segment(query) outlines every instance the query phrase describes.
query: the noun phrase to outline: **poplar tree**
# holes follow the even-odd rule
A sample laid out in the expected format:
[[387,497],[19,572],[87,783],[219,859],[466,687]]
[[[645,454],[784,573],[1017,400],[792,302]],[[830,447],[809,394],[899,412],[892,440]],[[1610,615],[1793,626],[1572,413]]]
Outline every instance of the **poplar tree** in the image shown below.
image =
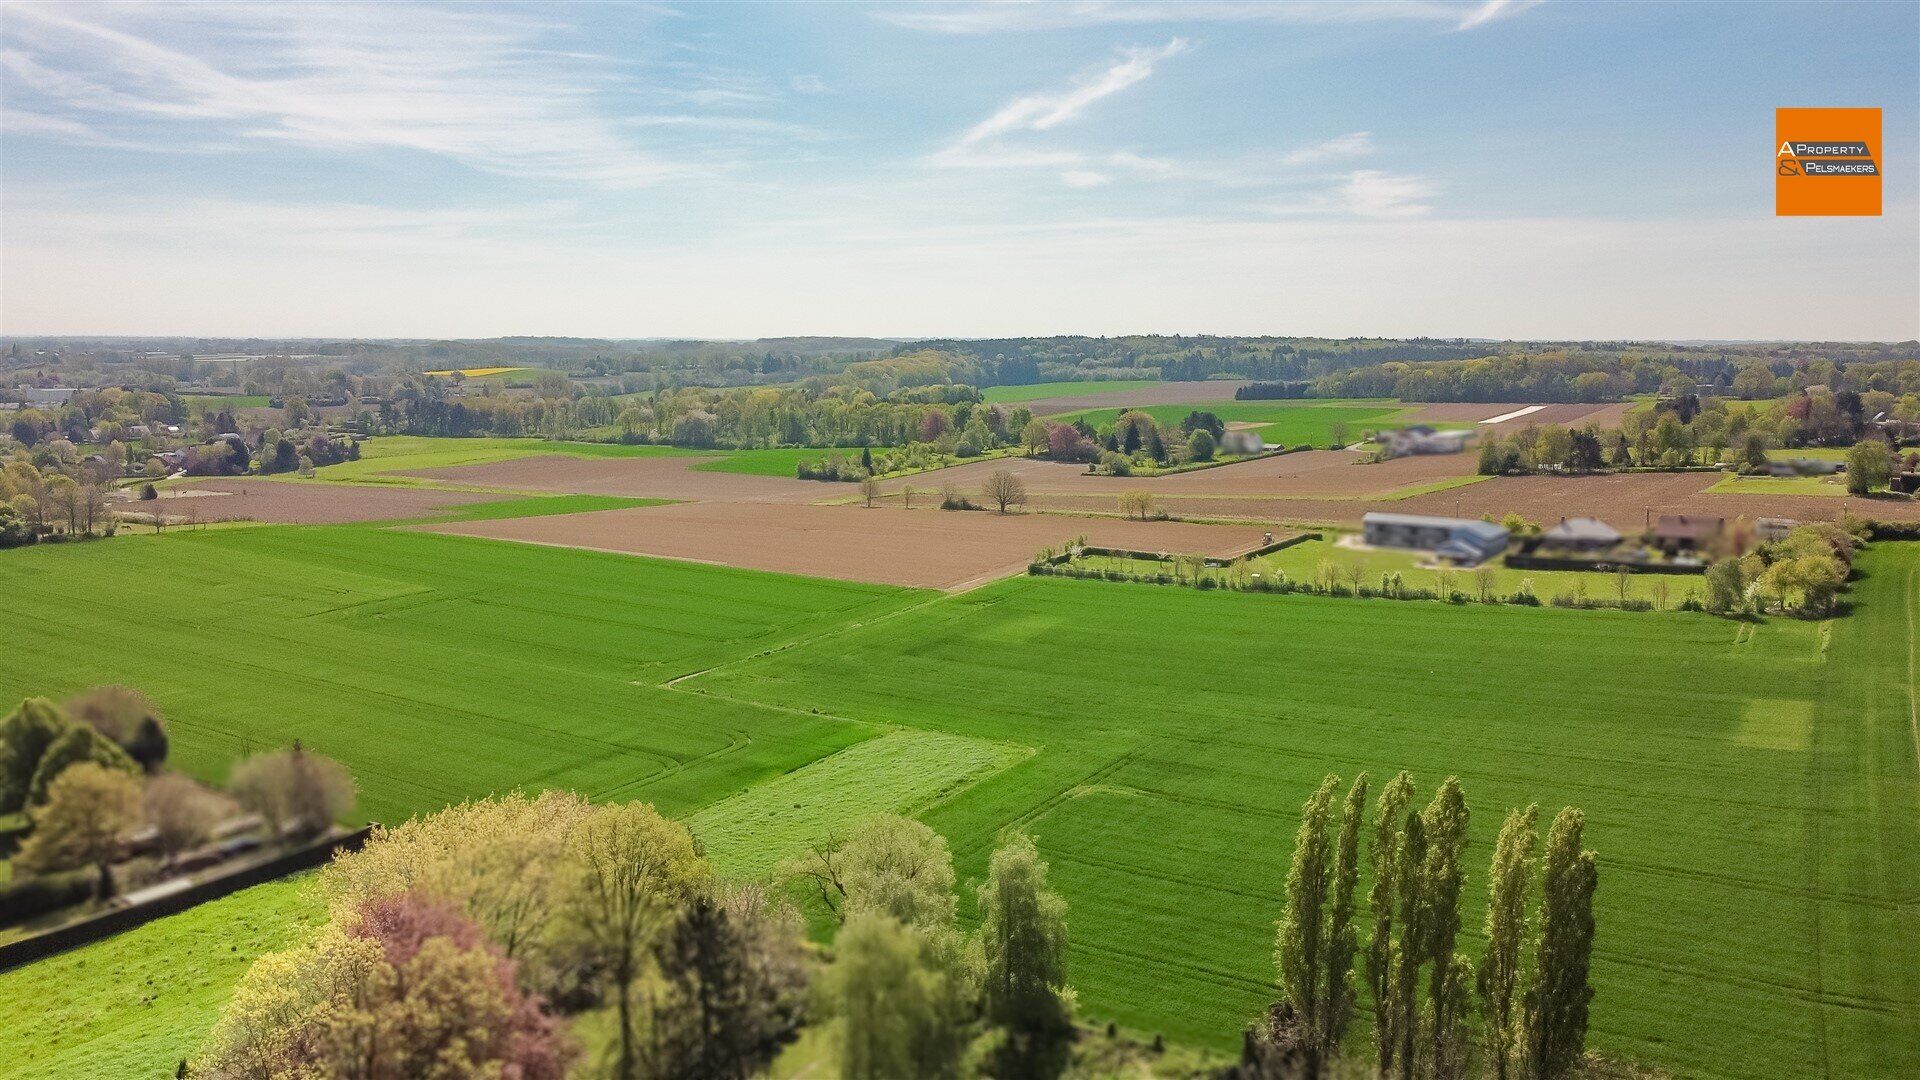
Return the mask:
[[1458,1076],[1465,1068],[1456,1049],[1464,1047],[1466,989],[1452,985],[1458,976],[1455,953],[1460,921],[1460,903],[1465,877],[1463,859],[1468,840],[1469,815],[1458,777],[1448,777],[1422,815],[1422,830],[1426,844],[1419,882],[1424,919],[1421,954],[1414,962],[1430,962],[1428,1001],[1425,1023],[1431,1075],[1442,1077]]
[[1387,1010],[1397,1044],[1395,1058],[1398,1075],[1404,1080],[1411,1080],[1415,1074],[1417,1042],[1420,1017],[1418,1006],[1419,974],[1428,937],[1426,911],[1422,898],[1422,870],[1426,857],[1425,825],[1420,814],[1408,812],[1397,875],[1398,883],[1397,909],[1398,933],[1391,950],[1391,969],[1390,998]]
[[1495,1080],[1508,1080],[1520,1025],[1515,1011],[1520,1002],[1522,952],[1527,934],[1527,906],[1534,866],[1534,852],[1537,841],[1538,806],[1530,805],[1523,810],[1510,810],[1503,824],[1490,870],[1488,910],[1485,921],[1486,949],[1477,975],[1483,1022],[1483,1043],[1488,1067]]
[[1354,916],[1357,885],[1360,835],[1363,830],[1369,779],[1363,772],[1353,782],[1346,799],[1334,855],[1324,970],[1325,988],[1321,996],[1324,1027],[1317,1035],[1320,1061],[1327,1062],[1338,1055],[1353,1011],[1354,997],[1352,970],[1357,944]]
[[1377,803],[1369,852],[1373,880],[1368,899],[1374,923],[1364,963],[1364,973],[1375,1009],[1377,1057],[1383,1076],[1391,1070],[1399,1037],[1395,1022],[1393,987],[1395,918],[1400,900],[1407,811],[1415,791],[1410,775],[1403,770],[1384,786]]
[[1525,995],[1523,1055],[1523,1075],[1529,1080],[1554,1080],[1567,1074],[1583,1053],[1592,989],[1588,981],[1594,930],[1593,899],[1598,880],[1594,853],[1582,849],[1583,814],[1570,806],[1560,811],[1549,830],[1542,882],[1539,934],[1533,982]]
[[[1277,927],[1276,956],[1284,999],[1290,1004],[1310,1046],[1318,1047],[1319,1033],[1325,1029],[1322,998],[1330,855],[1327,825],[1338,778],[1329,774],[1304,805],[1286,888],[1287,907]],[[1309,1060],[1309,1072],[1317,1072],[1315,1061]]]

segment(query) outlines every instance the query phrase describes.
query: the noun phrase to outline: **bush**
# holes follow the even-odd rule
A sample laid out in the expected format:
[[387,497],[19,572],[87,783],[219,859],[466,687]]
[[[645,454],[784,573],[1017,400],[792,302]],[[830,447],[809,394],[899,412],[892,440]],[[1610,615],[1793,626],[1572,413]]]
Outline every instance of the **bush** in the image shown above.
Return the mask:
[[94,893],[93,875],[85,870],[45,874],[22,879],[0,888],[0,926],[12,926],[47,913],[80,904]]
[[70,722],[50,700],[43,698],[28,698],[0,724],[0,813],[17,812],[23,808],[30,793],[35,772],[49,747],[71,727]]
[[157,490],[154,484],[150,483],[146,483],[141,486],[139,497],[141,501],[152,501],[157,500],[158,496]]
[[29,805],[40,805],[46,801],[55,781],[72,766],[90,762],[111,770],[133,774],[139,772],[139,767],[119,746],[90,726],[74,724],[51,743],[39,760],[29,786],[28,801]]

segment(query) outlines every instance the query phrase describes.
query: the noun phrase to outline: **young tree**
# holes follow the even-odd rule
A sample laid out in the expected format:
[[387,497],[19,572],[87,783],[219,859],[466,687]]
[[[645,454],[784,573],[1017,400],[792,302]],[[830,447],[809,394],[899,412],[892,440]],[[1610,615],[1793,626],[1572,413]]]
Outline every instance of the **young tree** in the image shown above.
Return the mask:
[[48,745],[36,766],[29,787],[27,801],[29,806],[41,805],[49,798],[52,784],[66,771],[77,764],[90,763],[118,771],[137,774],[138,766],[117,745],[90,727],[83,725],[71,725]]
[[47,749],[71,727],[70,723],[55,704],[46,698],[27,698],[0,723],[0,813],[15,813],[24,807],[32,788],[33,777]]
[[877,815],[861,821],[844,841],[831,841],[781,865],[780,875],[789,880],[803,880],[818,894],[824,906],[843,922],[862,912],[881,912],[904,924],[923,927],[947,926],[953,922],[957,908],[954,890],[956,878],[947,841],[923,823],[895,815]]
[[1893,472],[1894,458],[1891,449],[1883,439],[1869,438],[1856,443],[1847,453],[1847,485],[1849,492],[1855,495],[1864,495],[1889,483]]
[[1204,428],[1193,432],[1188,441],[1187,452],[1188,459],[1192,461],[1203,462],[1214,460],[1217,444],[1213,435]]
[[947,930],[917,931],[884,914],[869,911],[853,915],[835,937],[835,961],[821,977],[822,1000],[840,1020],[833,1030],[837,1075],[847,1080],[896,1080],[902,1076],[938,1080],[958,1076],[972,1035],[977,978],[956,935]]
[[1328,1027],[1323,1011],[1324,967],[1327,957],[1323,939],[1328,921],[1327,907],[1330,876],[1331,848],[1327,827],[1339,778],[1329,774],[1304,805],[1286,885],[1286,908],[1277,926],[1276,958],[1283,998],[1291,1007],[1309,1047],[1309,1074],[1318,1075],[1320,1063],[1310,1053],[1318,1045],[1317,1033]]
[[790,909],[771,905],[758,889],[743,889],[728,897],[698,893],[653,950],[663,985],[652,1019],[649,1075],[666,1080],[743,1080],[764,1071],[803,1020],[807,975],[802,923]]
[[861,479],[860,488],[864,504],[868,508],[873,508],[875,501],[881,496],[881,485],[878,479],[870,474]]
[[1710,565],[1705,574],[1705,592],[1704,605],[1707,611],[1716,614],[1725,614],[1742,610],[1745,606],[1746,581],[1740,562],[1736,559],[1723,559]]
[[142,796],[142,810],[144,821],[155,830],[161,852],[169,865],[182,853],[207,841],[217,825],[231,815],[235,808],[231,801],[179,773],[167,773],[148,780]]
[[569,860],[574,879],[568,885],[567,919],[583,951],[602,973],[616,1004],[616,1056],[613,1075],[620,1080],[633,1080],[640,1075],[642,1030],[633,1004],[637,981],[644,971],[653,945],[685,901],[706,885],[710,872],[685,827],[662,817],[650,804],[636,803],[603,807],[571,829]]
[[1458,777],[1448,777],[1421,816],[1426,847],[1420,885],[1425,934],[1424,958],[1430,961],[1428,1017],[1429,1068],[1434,1077],[1457,1077],[1465,1071],[1464,1053],[1468,996],[1465,988],[1471,984],[1471,968],[1462,976],[1461,962],[1455,955],[1460,919],[1460,902],[1465,880],[1463,860],[1468,841],[1468,811]]
[[52,784],[46,801],[30,814],[34,828],[13,861],[14,868],[30,874],[92,865],[98,869],[97,899],[105,900],[114,894],[111,862],[119,854],[121,837],[137,823],[140,803],[139,782],[127,772],[84,761],[62,771]]
[[98,686],[62,703],[62,712],[74,722],[87,724],[117,744],[149,774],[157,772],[167,757],[168,745],[163,716],[139,690],[120,685]]
[[1046,887],[1047,868],[1030,837],[1017,833],[994,853],[979,899],[982,922],[980,937],[984,959],[984,1007],[986,1020],[1000,1035],[991,1070],[997,1076],[1013,1078],[1045,1078],[1058,1076],[1065,1068],[1073,1035],[1071,991],[1067,988],[1065,958],[1067,931],[1064,900]]
[[275,839],[287,834],[303,838],[320,834],[351,809],[354,801],[354,785],[346,769],[331,759],[305,751],[297,740],[290,750],[259,753],[235,765],[227,788],[241,804],[263,817]]
[[570,881],[570,838],[574,829],[597,810],[574,793],[549,790],[532,797],[518,792],[464,803],[390,827],[379,826],[360,851],[339,853],[318,874],[319,886],[337,920],[377,897],[413,892],[454,906],[476,922],[512,961],[524,986],[552,997],[572,973],[572,956],[562,940],[565,887]]
[[314,942],[259,958],[242,979],[203,1048],[192,1074],[213,1077],[357,1077],[502,1076],[528,1080],[562,1080],[577,1052],[560,1027],[515,984],[514,966],[485,941],[479,928],[450,907],[407,894],[370,901],[329,925]]
[[1010,472],[1000,469],[988,477],[983,488],[983,495],[996,505],[999,513],[1006,514],[1010,507],[1026,505],[1027,494],[1024,482]]
[[1322,966],[1324,986],[1320,996],[1323,1022],[1316,1034],[1319,1060],[1325,1062],[1338,1057],[1353,1010],[1355,996],[1352,978],[1353,960],[1358,947],[1355,923],[1360,837],[1364,824],[1369,778],[1365,772],[1358,775],[1349,789],[1343,809],[1340,829],[1334,849],[1327,933],[1323,936],[1327,958]]
[[1518,1010],[1523,990],[1522,952],[1527,936],[1527,907],[1533,871],[1538,811],[1532,804],[1525,809],[1509,811],[1499,835],[1490,873],[1488,910],[1485,919],[1487,946],[1477,976],[1483,1023],[1482,1038],[1487,1064],[1496,1080],[1507,1080],[1513,1065],[1520,1029]]
[[1383,1075],[1391,1069],[1400,1038],[1392,975],[1396,966],[1394,935],[1403,879],[1410,874],[1406,833],[1414,790],[1410,775],[1402,770],[1384,787],[1376,804],[1373,835],[1370,840],[1369,855],[1373,878],[1368,900],[1374,924],[1363,969],[1375,1007],[1377,1057]]
[[1523,1017],[1522,1074],[1528,1080],[1556,1080],[1567,1075],[1583,1053],[1592,991],[1589,974],[1594,931],[1593,897],[1598,883],[1595,854],[1582,848],[1583,814],[1572,807],[1561,810],[1550,827],[1544,861],[1538,937],[1532,984],[1525,993]]

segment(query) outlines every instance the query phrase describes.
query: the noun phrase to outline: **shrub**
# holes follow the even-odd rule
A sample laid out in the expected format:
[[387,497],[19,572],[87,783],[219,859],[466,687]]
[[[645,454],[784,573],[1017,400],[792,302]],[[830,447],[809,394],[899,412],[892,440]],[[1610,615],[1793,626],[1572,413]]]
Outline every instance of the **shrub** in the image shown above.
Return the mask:
[[88,899],[94,891],[92,876],[86,869],[24,877],[0,889],[0,926],[11,926],[50,912],[80,904]]
[[71,724],[50,699],[30,698],[23,701],[0,725],[0,813],[12,813],[23,809],[31,790],[33,777],[48,747],[69,729]]
[[147,698],[135,689],[118,684],[94,688],[63,703],[61,709],[72,721],[89,725],[120,747],[149,773],[156,772],[166,759],[169,747],[162,717]]
[[139,497],[141,501],[152,501],[157,500],[158,496],[157,490],[152,482],[141,485]]

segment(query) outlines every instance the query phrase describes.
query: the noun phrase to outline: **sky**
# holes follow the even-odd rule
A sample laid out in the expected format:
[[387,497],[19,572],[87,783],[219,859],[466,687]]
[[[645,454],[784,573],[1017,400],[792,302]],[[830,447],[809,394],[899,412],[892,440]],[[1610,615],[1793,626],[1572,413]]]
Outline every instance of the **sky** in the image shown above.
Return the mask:
[[[0,4],[0,333],[469,338],[511,334],[731,338],[807,334],[909,337],[1152,333],[1599,339],[1916,339],[1920,320],[1920,3],[1788,4],[1382,0],[1378,2],[876,3],[862,4]],[[1773,210],[1774,109],[1791,105],[1883,108],[1885,213],[1873,218],[1776,218]]]

